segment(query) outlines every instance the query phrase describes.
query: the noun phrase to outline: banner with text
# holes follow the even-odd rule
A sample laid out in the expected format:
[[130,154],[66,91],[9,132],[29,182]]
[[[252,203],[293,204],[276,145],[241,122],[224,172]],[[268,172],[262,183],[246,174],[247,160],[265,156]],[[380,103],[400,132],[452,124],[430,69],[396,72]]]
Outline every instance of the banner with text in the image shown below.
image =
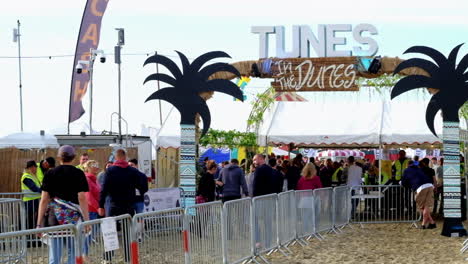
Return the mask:
[[87,0],[86,6],[84,11],[78,38],[73,66],[69,110],[69,123],[70,123],[80,118],[85,112],[82,103],[82,99],[86,93],[89,80],[88,68],[93,66],[91,65],[84,65],[81,74],[77,73],[75,67],[80,59],[88,61],[90,57],[90,50],[98,47],[100,36],[101,22],[109,0]]

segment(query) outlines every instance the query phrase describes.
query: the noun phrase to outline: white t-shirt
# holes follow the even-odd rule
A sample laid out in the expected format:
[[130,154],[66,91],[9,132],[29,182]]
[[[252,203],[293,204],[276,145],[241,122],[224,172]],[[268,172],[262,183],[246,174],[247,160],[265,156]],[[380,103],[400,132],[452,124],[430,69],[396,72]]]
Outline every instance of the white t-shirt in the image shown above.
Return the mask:
[[350,187],[352,187],[362,185],[362,176],[363,172],[362,168],[358,166],[353,164],[348,169],[347,185]]

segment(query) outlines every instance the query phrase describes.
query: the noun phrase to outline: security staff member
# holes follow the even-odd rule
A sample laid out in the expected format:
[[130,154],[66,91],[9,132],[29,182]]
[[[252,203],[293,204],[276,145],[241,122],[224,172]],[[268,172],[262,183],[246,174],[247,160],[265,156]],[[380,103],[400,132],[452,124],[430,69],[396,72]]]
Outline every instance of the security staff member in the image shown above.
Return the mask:
[[401,179],[403,175],[404,170],[407,168],[408,168],[408,164],[409,160],[406,157],[406,153],[404,150],[400,150],[399,152],[399,156],[398,160],[395,161],[392,167],[392,174],[394,182],[398,183]]
[[49,169],[55,168],[55,159],[52,157],[47,157],[46,159],[41,161],[42,162],[37,163],[37,171],[36,175],[40,183],[42,183],[44,176]]
[[37,217],[38,208],[41,195],[41,187],[40,189],[41,184],[39,180],[36,176],[37,168],[37,163],[33,160],[31,160],[26,163],[26,167],[23,174],[21,178],[21,189],[23,193],[23,201],[25,202],[27,214],[27,229],[31,229],[34,228],[34,221]]

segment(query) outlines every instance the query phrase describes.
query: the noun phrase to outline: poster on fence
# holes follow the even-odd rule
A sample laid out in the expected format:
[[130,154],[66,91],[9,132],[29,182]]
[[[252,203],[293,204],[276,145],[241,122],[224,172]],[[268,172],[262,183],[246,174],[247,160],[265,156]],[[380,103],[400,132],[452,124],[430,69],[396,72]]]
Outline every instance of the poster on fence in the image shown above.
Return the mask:
[[144,206],[145,204],[144,212],[148,212],[179,207],[181,206],[181,197],[179,188],[160,188],[156,189],[151,189],[145,194],[144,199]]
[[103,238],[105,252],[107,252],[119,249],[119,244],[115,218],[111,217],[107,217],[109,218],[103,218],[101,223],[101,227]]

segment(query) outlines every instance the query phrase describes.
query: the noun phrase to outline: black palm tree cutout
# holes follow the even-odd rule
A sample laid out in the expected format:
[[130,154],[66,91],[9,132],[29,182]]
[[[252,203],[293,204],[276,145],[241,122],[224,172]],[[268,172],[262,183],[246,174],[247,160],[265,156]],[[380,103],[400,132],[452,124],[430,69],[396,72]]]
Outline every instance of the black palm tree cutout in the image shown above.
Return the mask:
[[432,58],[434,62],[427,60],[418,58],[414,58],[404,61],[398,65],[394,71],[394,74],[411,67],[417,67],[426,71],[430,76],[416,75],[410,75],[397,82],[391,92],[392,99],[401,94],[408,91],[419,88],[434,88],[440,90],[433,95],[426,109],[426,123],[433,134],[437,136],[434,127],[434,118],[438,111],[442,109],[443,121],[459,122],[458,110],[468,99],[468,73],[465,73],[468,67],[468,54],[463,57],[457,67],[456,63],[457,55],[460,48],[463,44],[460,44],[453,49],[447,58],[441,53],[433,48],[422,46],[415,46],[408,49],[403,53],[420,53]]
[[164,56],[158,55],[151,56],[145,61],[144,65],[151,63],[158,63],[166,67],[173,76],[161,73],[152,74],[145,79],[144,83],[153,80],[157,80],[172,85],[155,92],[147,98],[145,102],[157,99],[167,101],[177,108],[181,115],[181,124],[195,124],[195,117],[198,113],[203,120],[204,125],[202,135],[206,134],[210,126],[211,120],[210,112],[205,100],[199,94],[203,92],[221,92],[232,96],[243,101],[243,94],[239,87],[231,81],[223,79],[209,79],[209,77],[218,72],[229,72],[240,77],[239,71],[234,67],[226,63],[214,63],[202,68],[202,66],[212,59],[219,58],[230,58],[230,56],[224,52],[220,51],[209,52],[202,55],[195,59],[191,64],[185,55],[177,51],[182,63],[182,72],[175,62]]

